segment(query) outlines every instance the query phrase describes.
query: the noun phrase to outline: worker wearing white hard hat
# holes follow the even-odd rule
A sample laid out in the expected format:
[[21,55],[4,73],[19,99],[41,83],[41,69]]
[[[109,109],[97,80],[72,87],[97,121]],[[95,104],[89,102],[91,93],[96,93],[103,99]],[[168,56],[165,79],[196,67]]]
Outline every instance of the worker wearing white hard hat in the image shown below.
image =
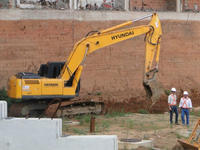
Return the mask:
[[181,108],[181,114],[182,124],[185,125],[185,115],[186,117],[186,124],[189,125],[189,110],[192,109],[192,104],[191,99],[187,96],[189,95],[187,91],[184,91],[183,93],[183,97],[181,99],[179,105],[180,110]]
[[173,92],[176,92],[176,88],[171,88],[172,93]]
[[178,124],[178,116],[177,101],[176,92],[176,88],[172,87],[174,88],[171,88],[171,93],[168,97],[168,103],[170,114],[170,122],[172,125],[173,121],[173,113],[175,113],[175,124],[179,125]]

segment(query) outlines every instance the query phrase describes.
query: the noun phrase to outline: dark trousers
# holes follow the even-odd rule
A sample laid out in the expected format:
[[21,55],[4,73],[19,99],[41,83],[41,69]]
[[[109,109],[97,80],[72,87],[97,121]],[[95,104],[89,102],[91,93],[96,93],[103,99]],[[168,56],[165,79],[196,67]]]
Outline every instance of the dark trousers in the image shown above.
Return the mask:
[[189,125],[189,109],[185,108],[182,108],[181,110],[181,114],[182,124],[185,125],[185,114],[186,116],[186,124]]
[[169,106],[171,107],[170,114],[170,123],[173,123],[173,113],[175,113],[175,123],[178,123],[178,111],[177,106]]

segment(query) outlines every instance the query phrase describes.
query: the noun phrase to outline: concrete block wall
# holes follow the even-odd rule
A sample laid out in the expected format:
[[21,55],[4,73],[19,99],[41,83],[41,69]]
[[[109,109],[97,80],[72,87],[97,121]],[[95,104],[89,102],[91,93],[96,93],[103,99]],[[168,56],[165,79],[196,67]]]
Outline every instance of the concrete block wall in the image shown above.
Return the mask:
[[[5,118],[0,120],[0,150],[95,150],[118,150],[117,136],[113,135],[105,135],[107,136],[102,135],[90,136],[91,135],[85,136],[62,136],[62,119],[52,119],[44,118],[40,119],[36,118],[27,118],[29,119],[21,118]],[[4,102],[0,102],[0,115],[4,114],[5,110],[1,105]],[[7,105],[3,105],[7,107]]]
[[0,99],[0,120],[7,118],[7,102],[5,101],[1,101]]
[[111,135],[103,136],[105,135],[91,136],[62,136],[62,119],[43,119],[31,118],[27,119],[21,118],[7,118],[9,119],[0,120],[0,126],[1,130],[0,135],[0,149],[5,150],[42,150],[67,150],[65,149],[74,150],[118,150],[117,142],[117,138],[115,135]]

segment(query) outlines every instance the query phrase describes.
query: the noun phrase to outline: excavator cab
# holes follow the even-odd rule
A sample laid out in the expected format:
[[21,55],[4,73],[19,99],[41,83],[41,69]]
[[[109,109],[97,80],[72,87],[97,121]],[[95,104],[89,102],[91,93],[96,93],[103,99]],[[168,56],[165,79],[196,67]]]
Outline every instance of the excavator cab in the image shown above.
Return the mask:
[[[40,77],[53,78],[58,78],[60,74],[61,70],[62,70],[65,63],[66,62],[49,62],[46,64],[41,64],[39,70],[38,69],[38,74]],[[65,82],[64,86],[67,87],[71,87],[73,83],[74,77],[76,72],[75,71],[68,81]],[[76,95],[78,95],[80,90],[80,79],[78,82],[78,85],[76,89]]]
[[46,64],[41,64],[40,69],[39,67],[38,75],[42,77],[51,78],[57,78],[59,76],[62,69],[65,63],[66,62],[49,62]]

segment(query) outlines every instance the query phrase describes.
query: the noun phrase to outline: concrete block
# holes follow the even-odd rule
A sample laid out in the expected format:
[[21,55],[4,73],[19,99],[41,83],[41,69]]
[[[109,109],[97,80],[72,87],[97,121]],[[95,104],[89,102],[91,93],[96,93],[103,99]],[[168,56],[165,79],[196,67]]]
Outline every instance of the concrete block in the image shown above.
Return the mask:
[[113,135],[106,135],[78,136],[62,136],[62,119],[55,119],[41,118],[43,119],[33,118],[26,119],[24,118],[8,118],[6,119],[0,120],[0,149],[5,150],[37,150],[67,150],[65,149],[74,150],[118,150],[117,136]]
[[7,102],[2,100],[0,100],[0,120],[3,119],[7,118]]
[[44,118],[40,119],[36,118],[27,118],[29,119],[21,118],[7,118],[7,103],[4,101],[0,101],[0,139],[0,150],[56,150],[67,150],[65,149],[74,150],[118,150],[117,136],[113,135],[109,135],[103,136],[105,135],[83,136],[62,136],[62,119],[54,119]]
[[16,0],[16,5],[18,8],[27,9],[32,9],[36,7],[32,4],[22,4],[21,5],[20,0]]
[[184,129],[180,129],[176,131],[176,135],[177,134],[183,137],[188,138],[192,132],[192,130]]
[[143,140],[139,142],[123,142],[119,141],[118,144],[119,142],[119,150],[125,150],[123,149],[130,150],[135,149],[141,146],[144,147],[148,148],[152,148],[153,146],[153,142],[150,140]]
[[80,124],[80,122],[74,121],[64,121],[64,125],[71,126],[81,125]]
[[[116,135],[89,135],[85,136],[68,136],[59,140],[59,144],[57,144],[63,147],[66,147],[65,145],[67,145],[67,148],[67,149],[72,150],[118,150],[118,146],[117,137]],[[67,144],[65,143],[67,142]]]

